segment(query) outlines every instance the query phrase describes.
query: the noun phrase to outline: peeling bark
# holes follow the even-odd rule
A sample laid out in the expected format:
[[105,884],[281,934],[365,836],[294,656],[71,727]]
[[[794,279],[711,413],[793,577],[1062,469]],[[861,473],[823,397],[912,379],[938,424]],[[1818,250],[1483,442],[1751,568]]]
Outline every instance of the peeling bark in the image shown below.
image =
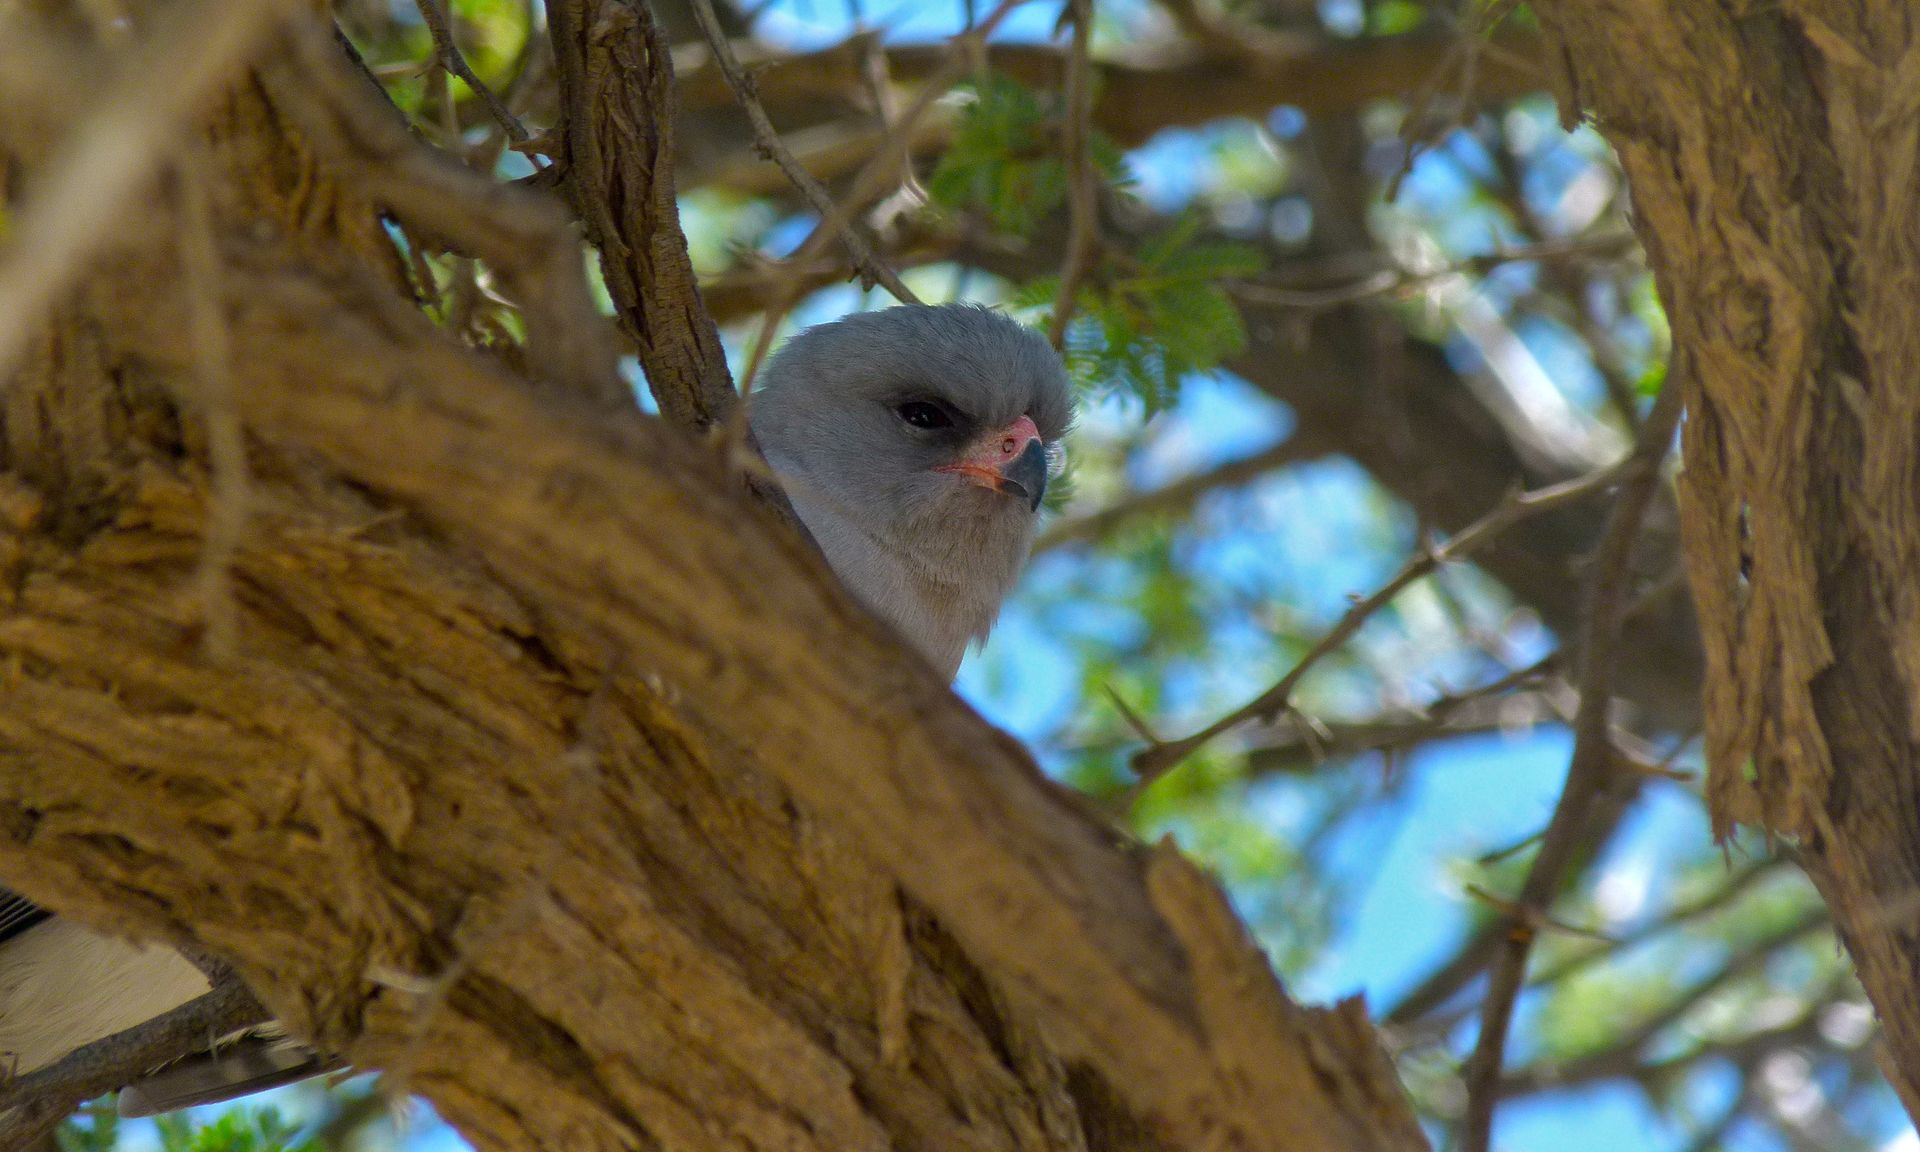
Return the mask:
[[1540,6],[1566,114],[1590,114],[1617,149],[1634,194],[1636,218],[1673,325],[1688,409],[1680,490],[1683,539],[1707,652],[1706,721],[1716,831],[1747,821],[1797,840],[1883,1022],[1886,1070],[1911,1114],[1920,1115],[1920,936],[1913,911],[1920,882],[1920,554],[1920,329],[1911,320],[1920,292],[1920,106],[1914,99],[1920,44],[1911,5],[1889,1],[1665,4],[1633,0],[1559,0]]

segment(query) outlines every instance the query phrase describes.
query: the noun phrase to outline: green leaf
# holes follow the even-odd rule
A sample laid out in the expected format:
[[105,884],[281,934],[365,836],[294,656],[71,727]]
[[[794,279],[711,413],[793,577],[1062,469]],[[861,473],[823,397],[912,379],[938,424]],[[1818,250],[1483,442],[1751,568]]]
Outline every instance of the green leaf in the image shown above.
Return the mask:
[[[978,210],[999,230],[1020,234],[1029,233],[1066,202],[1069,176],[1060,142],[1061,117],[1041,95],[1004,76],[990,73],[985,80],[970,87],[970,98],[951,143],[925,184],[935,202],[953,211]],[[1116,188],[1129,184],[1123,151],[1104,135],[1094,131],[1088,141],[1089,160],[1100,178]]]
[[183,1112],[156,1117],[161,1152],[311,1152],[311,1145],[297,1139],[299,1129],[283,1119],[277,1109],[270,1107],[252,1108],[240,1107],[223,1113],[208,1123],[196,1125]]
[[[1196,240],[1202,218],[1191,213],[1143,246],[1137,264],[1122,272],[1110,266],[1098,270],[1076,300],[1083,319],[1069,330],[1066,352],[1070,376],[1085,389],[1117,387],[1139,397],[1150,413],[1174,402],[1183,377],[1211,369],[1246,346],[1246,334],[1241,316],[1220,282],[1256,274],[1264,265],[1260,253],[1248,245]],[[1057,281],[1030,284],[1035,301],[1057,294]]]
[[118,1141],[118,1112],[112,1097],[91,1101],[56,1129],[55,1140],[61,1152],[112,1152]]

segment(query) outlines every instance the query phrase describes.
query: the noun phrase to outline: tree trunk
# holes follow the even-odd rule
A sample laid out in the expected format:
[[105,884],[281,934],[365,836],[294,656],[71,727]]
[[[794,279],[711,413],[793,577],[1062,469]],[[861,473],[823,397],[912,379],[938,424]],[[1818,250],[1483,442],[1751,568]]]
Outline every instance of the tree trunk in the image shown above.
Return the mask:
[[[0,882],[96,926],[224,956],[293,1031],[428,1098],[480,1148],[1414,1149],[1425,1145],[1359,1004],[1307,1011],[1289,1002],[1217,889],[1171,848],[1136,845],[1061,791],[848,599],[806,543],[749,493],[730,454],[610,402],[617,379],[560,210],[546,194],[487,185],[361,112],[307,39],[279,47],[221,99],[193,146],[162,150],[160,165],[6,383],[0,506]],[[407,263],[378,220],[384,212],[417,237],[485,260],[527,313],[527,343],[491,353],[454,342],[409,297]],[[0,189],[30,188],[74,125],[53,102],[0,126]],[[630,12],[581,27],[645,59],[650,49]],[[700,348],[693,314],[660,342]],[[245,452],[222,456],[222,429],[245,431]]]
[[1684,383],[1687,409],[1680,488],[1683,538],[1708,658],[1706,701],[1711,800],[1719,833],[1744,820],[1792,838],[1834,915],[1884,1027],[1884,1066],[1911,1114],[1920,1115],[1920,744],[1920,329],[1913,317],[1920,300],[1920,104],[1914,98],[1920,39],[1912,5],[1901,0],[1665,3],[1652,0],[1553,0],[1538,7],[1559,66],[1559,96],[1568,115],[1589,114],[1616,147],[1634,194],[1637,221],[1674,328],[1674,377]]

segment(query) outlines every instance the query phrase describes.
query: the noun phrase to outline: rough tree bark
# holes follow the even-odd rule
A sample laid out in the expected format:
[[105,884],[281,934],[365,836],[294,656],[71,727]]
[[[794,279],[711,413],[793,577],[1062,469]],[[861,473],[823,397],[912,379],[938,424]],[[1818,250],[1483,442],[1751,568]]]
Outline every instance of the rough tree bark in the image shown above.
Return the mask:
[[[1134,845],[1060,791],[847,600],[808,547],[747,492],[725,454],[609,401],[612,371],[580,278],[552,254],[572,251],[567,222],[544,194],[489,186],[367,117],[313,58],[312,38],[240,76],[133,208],[6,382],[0,520],[0,881],[89,924],[220,954],[294,1031],[424,1094],[480,1148],[1072,1149],[1412,1149],[1425,1145],[1359,1004],[1308,1010],[1289,1002],[1217,889],[1169,848]],[[455,343],[416,307],[380,212],[433,243],[487,260],[527,309],[525,353],[494,355]],[[60,100],[24,100],[38,70],[2,70],[1,188],[30,191],[74,125]],[[246,431],[242,472],[212,463],[223,420]],[[589,26],[595,36],[640,37],[631,20]]]
[[1920,1116],[1920,659],[1920,331],[1912,320],[1920,294],[1920,26],[1905,0],[1662,3],[1652,0],[1555,0],[1537,5],[1557,66],[1564,113],[1591,116],[1616,147],[1635,196],[1636,221],[1673,323],[1676,377],[1687,389],[1681,489],[1683,539],[1707,651],[1706,705],[1711,797],[1720,834],[1742,820],[1792,838],[1834,915],[1883,1026],[1883,1065],[1911,1115]]

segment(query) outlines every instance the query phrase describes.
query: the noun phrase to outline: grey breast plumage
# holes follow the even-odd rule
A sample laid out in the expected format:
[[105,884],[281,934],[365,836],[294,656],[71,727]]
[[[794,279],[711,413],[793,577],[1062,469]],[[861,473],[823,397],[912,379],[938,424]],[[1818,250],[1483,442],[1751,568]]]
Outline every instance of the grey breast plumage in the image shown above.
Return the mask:
[[1040,497],[1072,415],[1071,389],[1060,359],[1040,334],[987,307],[906,305],[854,315],[798,333],[770,361],[748,408],[756,438],[842,583],[951,678],[970,643],[984,639],[1026,561],[1038,521]]

